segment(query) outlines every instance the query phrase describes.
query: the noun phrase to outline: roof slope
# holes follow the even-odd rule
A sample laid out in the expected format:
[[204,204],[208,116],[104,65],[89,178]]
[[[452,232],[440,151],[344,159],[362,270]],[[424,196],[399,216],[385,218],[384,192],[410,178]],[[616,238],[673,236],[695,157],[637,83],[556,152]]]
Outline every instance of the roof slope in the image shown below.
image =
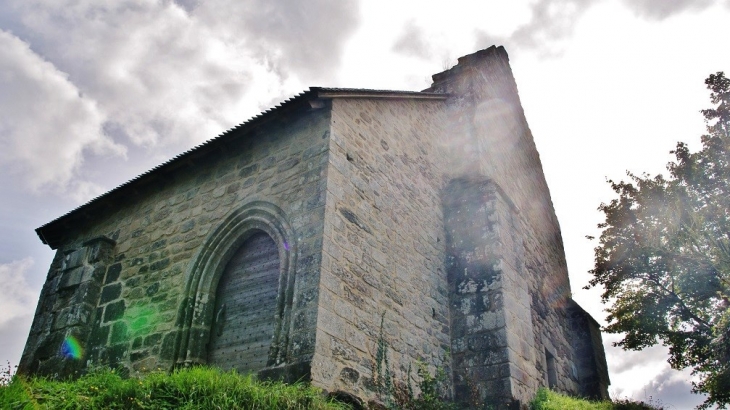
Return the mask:
[[81,219],[91,219],[91,211],[96,211],[113,206],[113,198],[118,198],[128,191],[144,185],[190,161],[217,149],[235,134],[246,133],[270,121],[280,115],[303,109],[321,108],[323,105],[316,103],[324,99],[343,98],[409,99],[430,99],[443,100],[447,98],[447,94],[428,92],[341,88],[340,88],[309,87],[311,88],[267,110],[203,143],[192,148],[116,187],[36,229],[36,233],[44,244],[48,244],[52,249],[56,249],[60,244],[61,236],[71,222]]

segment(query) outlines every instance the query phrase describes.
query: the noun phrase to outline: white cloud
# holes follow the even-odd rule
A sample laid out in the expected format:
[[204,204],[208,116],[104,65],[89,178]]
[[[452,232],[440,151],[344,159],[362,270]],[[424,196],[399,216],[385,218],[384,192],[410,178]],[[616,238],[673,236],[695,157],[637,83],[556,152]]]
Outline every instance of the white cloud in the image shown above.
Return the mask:
[[667,364],[660,368],[648,378],[634,373],[622,375],[633,382],[633,386],[629,388],[612,388],[610,392],[613,399],[630,399],[634,401],[642,401],[658,408],[663,408],[669,410],[682,410],[694,408],[702,403],[706,399],[705,395],[690,393],[692,386],[692,382],[695,378],[691,374],[691,370],[687,369],[680,371],[672,369]]
[[310,0],[306,2],[295,0],[281,0],[277,1],[259,0],[232,1],[228,0],[209,0],[198,4],[192,11],[193,16],[200,19],[207,26],[213,28],[227,42],[239,43],[252,51],[259,62],[268,65],[272,71],[285,78],[294,73],[298,73],[304,80],[328,80],[337,73],[344,48],[349,38],[361,22],[358,0]]
[[705,396],[696,394],[686,394],[691,390],[693,377],[689,369],[679,371],[672,369],[667,366],[655,377],[642,388],[639,389],[639,395],[634,395],[635,399],[653,402],[667,409],[687,409],[695,407],[704,401]]
[[[120,0],[115,2],[40,0],[10,0],[0,3],[0,26],[9,30],[1,36],[0,69],[7,74],[0,80],[0,88],[11,91],[0,96],[0,134],[0,141],[11,145],[2,158],[8,169],[15,169],[18,175],[27,175],[33,189],[48,188],[80,203],[109,189],[108,181],[130,179],[108,176],[120,170],[137,168],[121,162],[127,150],[163,161],[174,154],[186,150],[253,116],[307,87],[301,79],[328,79],[336,71],[344,43],[357,24],[358,10],[356,1],[319,0],[306,3],[222,2]],[[142,162],[138,155],[132,162]]]
[[77,2],[70,6],[64,2],[24,2],[14,2],[15,7],[10,12],[17,16],[17,30],[32,41],[32,47],[67,73],[83,94],[94,99],[108,121],[119,126],[117,138],[125,138],[133,144],[153,148],[160,146],[186,147],[212,137],[235,121],[234,114],[251,81],[250,59],[245,52],[218,40],[213,32],[193,19],[181,8],[169,2],[123,1],[110,3]]
[[[531,18],[509,34],[499,34],[489,27],[476,29],[477,47],[486,47],[496,42],[506,45],[509,49],[527,51],[525,50],[537,51],[541,57],[555,57],[560,56],[568,45],[568,41],[573,37],[576,26],[581,20],[584,14],[594,6],[601,4],[620,4],[630,10],[637,16],[641,18],[655,21],[690,12],[700,12],[722,2],[722,0],[622,0],[618,1],[594,0],[538,0],[530,4]],[[608,32],[606,36],[610,38],[616,33]],[[725,3],[730,6],[730,1]]]
[[721,0],[623,0],[624,4],[639,16],[655,20],[661,20],[669,17],[673,15],[685,12],[696,12],[701,11],[713,5],[721,2]]
[[270,104],[303,88],[294,75],[285,81],[241,44],[226,41],[213,25],[209,27],[174,3],[129,0],[112,3],[10,0],[0,3],[0,25],[13,30],[0,32],[0,138],[5,148],[0,155],[3,170],[23,179],[34,191],[46,190],[82,202],[107,190],[108,177],[99,176],[134,167],[125,165],[127,148],[143,147],[146,155],[162,160],[212,137],[260,112]]
[[428,59],[431,55],[431,51],[429,45],[425,39],[425,33],[424,29],[411,20],[404,25],[404,28],[402,33],[396,41],[392,48],[393,51],[420,58]]
[[692,382],[696,378],[690,374],[692,369],[676,370],[671,368],[667,361],[669,354],[667,347],[658,345],[644,349],[640,351],[626,350],[610,345],[623,337],[615,334],[604,334],[603,339],[606,352],[610,378],[612,383],[608,390],[613,399],[630,399],[636,401],[642,401],[660,408],[680,410],[693,408],[704,401],[704,395],[691,394]]
[[0,300],[0,329],[6,327],[8,323],[18,318],[24,318],[32,317],[38,298],[39,289],[32,288],[26,281],[26,272],[33,266],[34,262],[32,258],[26,258],[24,259],[5,264],[0,264],[0,280],[3,290],[3,296]]
[[176,152],[215,136],[223,130],[243,121],[282,99],[303,89],[302,77],[328,79],[336,69],[344,42],[357,23],[357,3],[353,1],[318,0],[307,4],[257,1],[233,2],[224,1],[192,2],[126,0],[113,2],[79,1],[69,4],[63,1],[11,0],[0,6],[0,25],[3,16],[18,36],[30,42],[32,48],[65,72],[84,95],[94,99],[106,117],[106,129],[116,129],[115,137],[154,150],[164,148]]
[[4,148],[0,154],[0,163],[6,172],[25,178],[32,188],[37,189],[48,186],[66,188],[82,164],[84,153],[124,155],[124,148],[101,133],[101,125],[105,118],[98,108],[96,102],[82,96],[78,89],[69,81],[67,75],[33,52],[27,44],[10,33],[0,30],[0,87],[3,91],[0,95],[0,141]]

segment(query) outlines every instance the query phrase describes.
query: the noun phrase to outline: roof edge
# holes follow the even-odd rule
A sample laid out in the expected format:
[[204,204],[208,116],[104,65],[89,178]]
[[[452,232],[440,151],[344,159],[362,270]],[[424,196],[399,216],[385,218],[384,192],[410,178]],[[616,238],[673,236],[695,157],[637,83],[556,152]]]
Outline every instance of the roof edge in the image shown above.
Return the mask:
[[341,88],[311,87],[310,88],[251,118],[186,151],[185,151],[116,187],[92,199],[57,218],[35,229],[36,233],[43,244],[47,244],[53,249],[57,249],[60,244],[60,237],[52,234],[54,228],[74,218],[83,217],[82,213],[102,204],[107,199],[131,187],[147,181],[161,173],[174,169],[177,164],[190,159],[194,155],[200,155],[220,144],[233,132],[248,132],[274,118],[275,114],[303,107],[314,109],[319,108],[308,103],[317,99],[353,98],[441,100],[448,99],[449,94],[430,92]]
[[78,216],[84,211],[90,210],[94,206],[99,204],[110,197],[141,183],[165,171],[175,167],[175,165],[189,159],[194,155],[199,155],[213,149],[234,132],[247,132],[268,122],[277,113],[290,110],[304,105],[309,101],[317,98],[316,92],[311,89],[300,93],[263,112],[252,117],[246,121],[226,130],[214,137],[181,153],[114,188],[92,199],[57,218],[35,229],[36,233],[42,242],[56,250],[59,244],[56,238],[50,235],[48,231],[58,224]]
[[362,98],[385,99],[425,99],[444,100],[449,98],[449,94],[434,92],[408,91],[390,90],[361,89],[339,88],[327,88],[313,87],[309,89],[316,92],[319,98],[327,98],[331,99],[338,98]]

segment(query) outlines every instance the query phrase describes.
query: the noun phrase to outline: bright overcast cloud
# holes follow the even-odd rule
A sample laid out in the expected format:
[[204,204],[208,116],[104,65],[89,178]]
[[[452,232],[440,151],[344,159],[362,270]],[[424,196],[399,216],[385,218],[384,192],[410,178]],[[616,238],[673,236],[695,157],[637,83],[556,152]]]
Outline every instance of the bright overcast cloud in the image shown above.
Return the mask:
[[[704,127],[699,110],[709,105],[703,79],[717,71],[730,71],[730,1],[696,0],[453,0],[446,2],[379,0],[245,0],[121,0],[110,2],[94,0],[5,0],[0,3],[0,261],[0,279],[5,289],[0,305],[0,358],[17,364],[52,253],[35,236],[33,229],[112,187],[313,85],[419,90],[428,87],[430,75],[454,64],[457,57],[497,43],[507,47],[524,107],[538,147],[562,229],[575,299],[601,321],[604,317],[597,290],[583,291],[591,266],[593,244],[583,237],[597,234],[598,205],[612,197],[605,178],[623,178],[626,171],[659,173],[671,158],[668,153],[680,139],[696,148]],[[689,394],[689,374],[669,370],[662,348],[626,353],[607,347],[613,394],[641,399],[652,397],[678,409],[690,407],[700,399]],[[608,345],[617,338],[604,335]]]

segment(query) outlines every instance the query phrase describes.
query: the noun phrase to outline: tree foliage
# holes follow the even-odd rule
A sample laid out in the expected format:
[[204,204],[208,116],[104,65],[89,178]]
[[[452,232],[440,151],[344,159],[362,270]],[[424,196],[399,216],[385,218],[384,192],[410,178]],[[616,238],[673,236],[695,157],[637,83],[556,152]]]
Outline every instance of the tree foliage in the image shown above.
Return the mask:
[[611,333],[621,333],[625,336],[616,344],[626,349],[638,350],[660,343],[669,347],[671,367],[678,369],[690,367],[699,378],[693,390],[709,395],[702,407],[730,405],[730,80],[719,71],[705,80],[713,107],[702,111],[707,123],[707,134],[702,137],[702,149],[692,154],[686,144],[679,142],[673,152],[675,160],[667,165],[669,177],[629,174],[629,182],[608,181],[619,197],[598,207],[605,214],[605,221],[598,226],[603,230],[595,253],[595,266],[590,272],[593,276],[589,286],[603,285],[603,303],[614,302],[607,310],[609,323],[605,330]]

